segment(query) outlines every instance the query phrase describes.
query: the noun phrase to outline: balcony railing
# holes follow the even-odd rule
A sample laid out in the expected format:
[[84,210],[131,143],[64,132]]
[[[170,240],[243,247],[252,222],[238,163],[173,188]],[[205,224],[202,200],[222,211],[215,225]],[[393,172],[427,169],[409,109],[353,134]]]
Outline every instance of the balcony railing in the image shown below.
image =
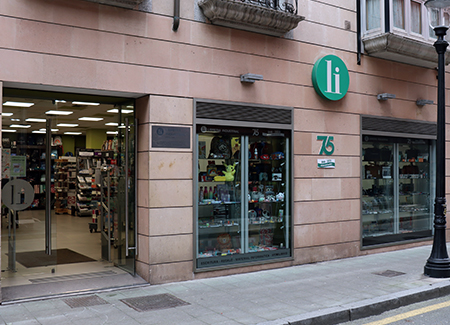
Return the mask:
[[199,5],[202,9],[205,16],[210,20],[212,24],[229,27],[276,36],[283,36],[289,31],[297,27],[298,23],[306,18],[298,15],[298,0],[199,0]]
[[297,14],[298,10],[298,0],[287,1],[279,0],[239,0],[239,1],[264,7],[275,10],[282,11],[292,14]]

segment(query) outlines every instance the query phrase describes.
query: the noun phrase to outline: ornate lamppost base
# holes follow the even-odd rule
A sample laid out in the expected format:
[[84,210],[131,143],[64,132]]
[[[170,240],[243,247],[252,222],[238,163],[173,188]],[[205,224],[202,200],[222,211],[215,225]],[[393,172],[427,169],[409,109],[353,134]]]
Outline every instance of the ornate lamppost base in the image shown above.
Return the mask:
[[433,278],[449,278],[450,276],[450,259],[438,259],[440,260],[429,259],[426,264],[424,268],[424,274]]

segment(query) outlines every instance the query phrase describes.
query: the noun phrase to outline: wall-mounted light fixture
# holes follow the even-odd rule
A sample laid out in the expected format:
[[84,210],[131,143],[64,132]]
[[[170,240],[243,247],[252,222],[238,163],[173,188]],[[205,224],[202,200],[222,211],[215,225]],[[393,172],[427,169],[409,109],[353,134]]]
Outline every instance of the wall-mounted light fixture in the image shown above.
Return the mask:
[[382,100],[395,99],[396,97],[396,95],[395,94],[385,93],[380,93],[382,94],[378,94],[377,97],[378,100]]
[[258,80],[263,80],[263,76],[261,75],[249,73],[241,75],[240,76],[240,81],[246,83],[253,83]]
[[416,105],[419,106],[431,105],[434,104],[433,100],[419,99],[417,100],[416,101]]

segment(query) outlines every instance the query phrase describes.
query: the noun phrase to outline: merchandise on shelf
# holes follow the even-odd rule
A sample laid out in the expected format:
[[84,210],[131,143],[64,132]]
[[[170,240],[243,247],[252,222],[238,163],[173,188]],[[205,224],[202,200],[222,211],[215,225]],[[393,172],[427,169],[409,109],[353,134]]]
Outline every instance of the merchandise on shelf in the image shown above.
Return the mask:
[[67,214],[72,213],[72,207],[75,206],[75,201],[76,169],[76,157],[61,157],[55,160],[55,175],[54,173],[55,181],[54,187],[55,191],[55,203],[54,207],[57,214]]
[[[216,263],[223,264],[265,258],[273,258],[277,256],[276,252],[288,247],[288,239],[286,223],[287,203],[286,191],[289,178],[286,161],[286,137],[289,133],[267,131],[260,136],[243,135],[239,136],[231,136],[214,132],[210,134],[201,130],[198,143],[198,184],[197,188],[198,198],[197,208],[198,214],[198,258],[221,258]],[[252,257],[237,257],[237,254],[248,254],[257,254]],[[248,143],[248,149],[244,154],[241,143]],[[264,252],[275,252],[268,255],[259,254]],[[280,251],[279,256],[285,256]],[[232,258],[227,261],[226,256]]]
[[96,173],[98,174],[100,170],[101,158],[101,154],[100,150],[88,149],[78,149],[76,158],[77,166],[77,185],[76,204],[78,216],[85,216],[92,217],[93,211],[97,211],[101,193],[95,181]]

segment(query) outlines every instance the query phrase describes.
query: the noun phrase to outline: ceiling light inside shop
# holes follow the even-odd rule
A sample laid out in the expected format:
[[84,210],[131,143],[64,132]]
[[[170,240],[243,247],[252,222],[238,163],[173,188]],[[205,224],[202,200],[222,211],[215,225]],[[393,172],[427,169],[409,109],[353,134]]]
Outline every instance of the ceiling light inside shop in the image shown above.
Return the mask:
[[17,118],[11,118],[11,121],[15,122],[19,122],[21,120]]
[[[51,132],[57,132],[60,130],[58,129],[51,129]],[[41,131],[47,132],[46,131],[46,129],[45,128],[41,128],[41,129],[38,130]]]
[[49,110],[48,112],[47,110],[45,114],[50,115],[69,115],[74,113],[71,111],[65,111],[53,110]]
[[[134,110],[130,109],[121,109],[121,113],[126,114],[133,113]],[[113,109],[107,110],[108,113],[119,113],[119,109],[115,108]]]
[[56,125],[59,127],[76,127],[80,125],[78,124],[71,124],[61,123]]
[[25,125],[17,124],[13,124],[9,126],[12,128],[28,128],[32,126],[30,125]]
[[34,103],[24,102],[19,102],[7,101],[3,103],[3,106],[19,107],[23,107],[26,108],[30,107],[34,105]]
[[103,118],[87,117],[82,117],[78,118],[78,120],[85,121],[99,121],[103,120]]
[[29,122],[46,122],[46,119],[32,118],[28,118],[24,121]]
[[99,106],[100,104],[101,103],[87,102],[75,101],[71,103],[74,105],[80,105],[95,106]]
[[35,130],[33,131],[31,132],[33,133],[44,134],[47,132],[45,131],[39,130]]
[[55,100],[54,102],[55,104],[62,103],[66,103],[66,101],[64,100]]
[[12,116],[13,114],[14,113],[4,112],[0,114],[3,116]]
[[64,132],[65,135],[80,135],[83,133],[81,132]]
[[118,133],[118,131],[107,131],[106,134],[117,135]]
[[3,129],[2,132],[5,133],[14,133],[18,131],[14,129],[12,129],[8,130],[10,129]]
[[118,123],[110,122],[109,123],[105,123],[106,126],[118,126],[119,124]]

